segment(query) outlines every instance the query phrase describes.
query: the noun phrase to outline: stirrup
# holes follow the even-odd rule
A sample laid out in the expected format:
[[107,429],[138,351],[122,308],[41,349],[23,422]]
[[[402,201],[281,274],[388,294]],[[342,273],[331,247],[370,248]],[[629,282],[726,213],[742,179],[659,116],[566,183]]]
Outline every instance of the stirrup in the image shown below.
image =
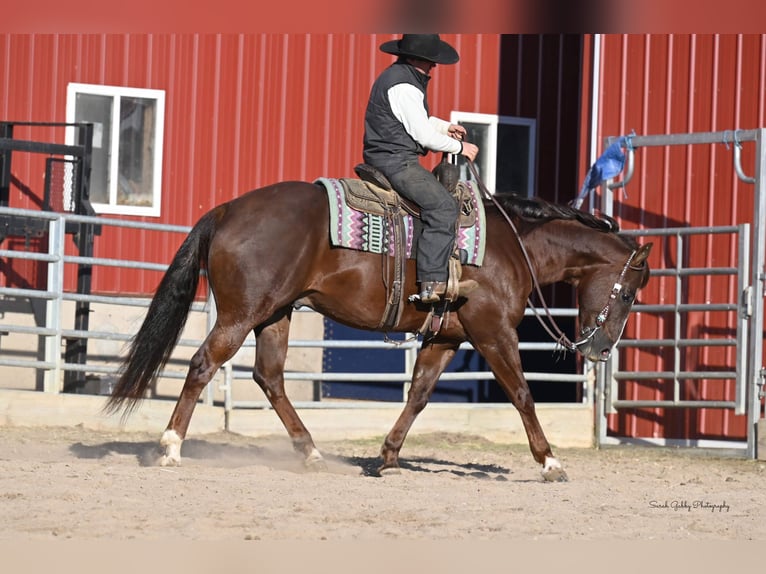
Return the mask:
[[421,283],[421,290],[418,296],[419,300],[424,303],[434,303],[439,301],[446,292],[447,284],[446,282],[436,281],[429,281]]
[[[410,302],[418,300],[424,303],[435,303],[445,298],[447,291],[447,286],[446,282],[423,282],[420,293],[409,297]],[[466,297],[480,285],[473,279],[458,281],[457,288],[456,298]]]

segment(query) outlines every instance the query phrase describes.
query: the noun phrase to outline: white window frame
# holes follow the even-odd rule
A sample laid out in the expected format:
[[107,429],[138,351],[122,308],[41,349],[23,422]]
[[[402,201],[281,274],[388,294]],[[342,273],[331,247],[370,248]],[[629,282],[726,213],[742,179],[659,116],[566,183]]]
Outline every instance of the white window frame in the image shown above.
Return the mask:
[[[68,123],[75,123],[76,94],[81,93],[113,97],[111,138],[109,143],[112,153],[110,153],[108,203],[99,203],[91,202],[96,213],[160,217],[161,212],[163,151],[164,135],[165,91],[161,90],[92,84],[69,83],[67,87],[67,100],[66,115]],[[119,163],[119,154],[113,151],[119,149],[120,134],[119,125],[121,97],[132,97],[156,100],[155,132],[154,137],[152,201],[152,207],[123,205],[117,203]],[[75,145],[74,128],[67,128],[66,133],[66,144]]]
[[484,172],[480,174],[488,190],[495,194],[498,155],[497,144],[498,124],[524,126],[529,128],[529,153],[527,169],[528,176],[526,194],[529,198],[535,194],[536,140],[536,119],[469,112],[451,111],[450,122],[458,124],[464,122],[476,124],[484,124],[488,126],[488,138],[486,146],[489,149],[480,149],[480,154],[485,161]]

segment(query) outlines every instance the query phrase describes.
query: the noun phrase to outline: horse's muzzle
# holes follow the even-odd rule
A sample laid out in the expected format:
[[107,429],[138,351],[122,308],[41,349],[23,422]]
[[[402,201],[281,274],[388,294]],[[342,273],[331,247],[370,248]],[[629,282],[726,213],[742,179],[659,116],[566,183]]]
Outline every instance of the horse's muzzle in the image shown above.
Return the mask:
[[606,362],[610,357],[614,343],[604,336],[604,332],[599,328],[586,328],[581,331],[581,338],[575,343],[575,347],[584,357],[593,362]]
[[579,347],[578,349],[583,356],[590,361],[595,362],[606,362],[610,358],[611,354],[611,348],[603,348],[600,350],[595,350],[599,348],[588,344],[586,348]]
[[597,356],[597,360],[601,362],[605,362],[610,358],[611,354],[611,348],[605,348],[600,351]]

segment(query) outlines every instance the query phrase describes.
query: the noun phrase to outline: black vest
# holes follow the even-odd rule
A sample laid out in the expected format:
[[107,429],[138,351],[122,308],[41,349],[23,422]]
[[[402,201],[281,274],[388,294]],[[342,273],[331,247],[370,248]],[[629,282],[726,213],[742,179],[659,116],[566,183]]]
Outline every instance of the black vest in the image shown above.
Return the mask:
[[428,82],[430,78],[405,62],[398,61],[381,73],[372,86],[365,116],[365,129],[363,147],[363,160],[367,163],[384,170],[401,165],[406,161],[417,159],[417,155],[424,155],[429,151],[419,144],[407,133],[402,124],[393,114],[388,98],[388,90],[395,85],[403,83],[411,84],[423,92],[426,113],[429,114],[426,92]]

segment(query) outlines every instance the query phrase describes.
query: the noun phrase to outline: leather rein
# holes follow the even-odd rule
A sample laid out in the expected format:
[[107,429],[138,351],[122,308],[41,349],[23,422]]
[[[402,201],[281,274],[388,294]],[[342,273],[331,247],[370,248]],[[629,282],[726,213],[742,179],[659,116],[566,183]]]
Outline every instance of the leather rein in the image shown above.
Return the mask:
[[621,290],[624,277],[637,251],[632,252],[624,266],[621,273],[610,294],[610,299],[597,317],[595,327],[583,327],[580,333],[584,336],[573,343],[558,326],[549,308],[546,303],[529,255],[522,240],[517,228],[508,214],[486,187],[479,175],[473,161],[467,160],[471,173],[476,180],[483,196],[491,201],[499,211],[514,232],[530,273],[534,288],[546,315],[544,319],[537,308],[527,298],[527,305],[531,310],[544,329],[558,345],[570,352],[577,352],[580,346],[586,343],[595,336],[596,332],[602,327],[608,317],[611,301],[615,299]]

